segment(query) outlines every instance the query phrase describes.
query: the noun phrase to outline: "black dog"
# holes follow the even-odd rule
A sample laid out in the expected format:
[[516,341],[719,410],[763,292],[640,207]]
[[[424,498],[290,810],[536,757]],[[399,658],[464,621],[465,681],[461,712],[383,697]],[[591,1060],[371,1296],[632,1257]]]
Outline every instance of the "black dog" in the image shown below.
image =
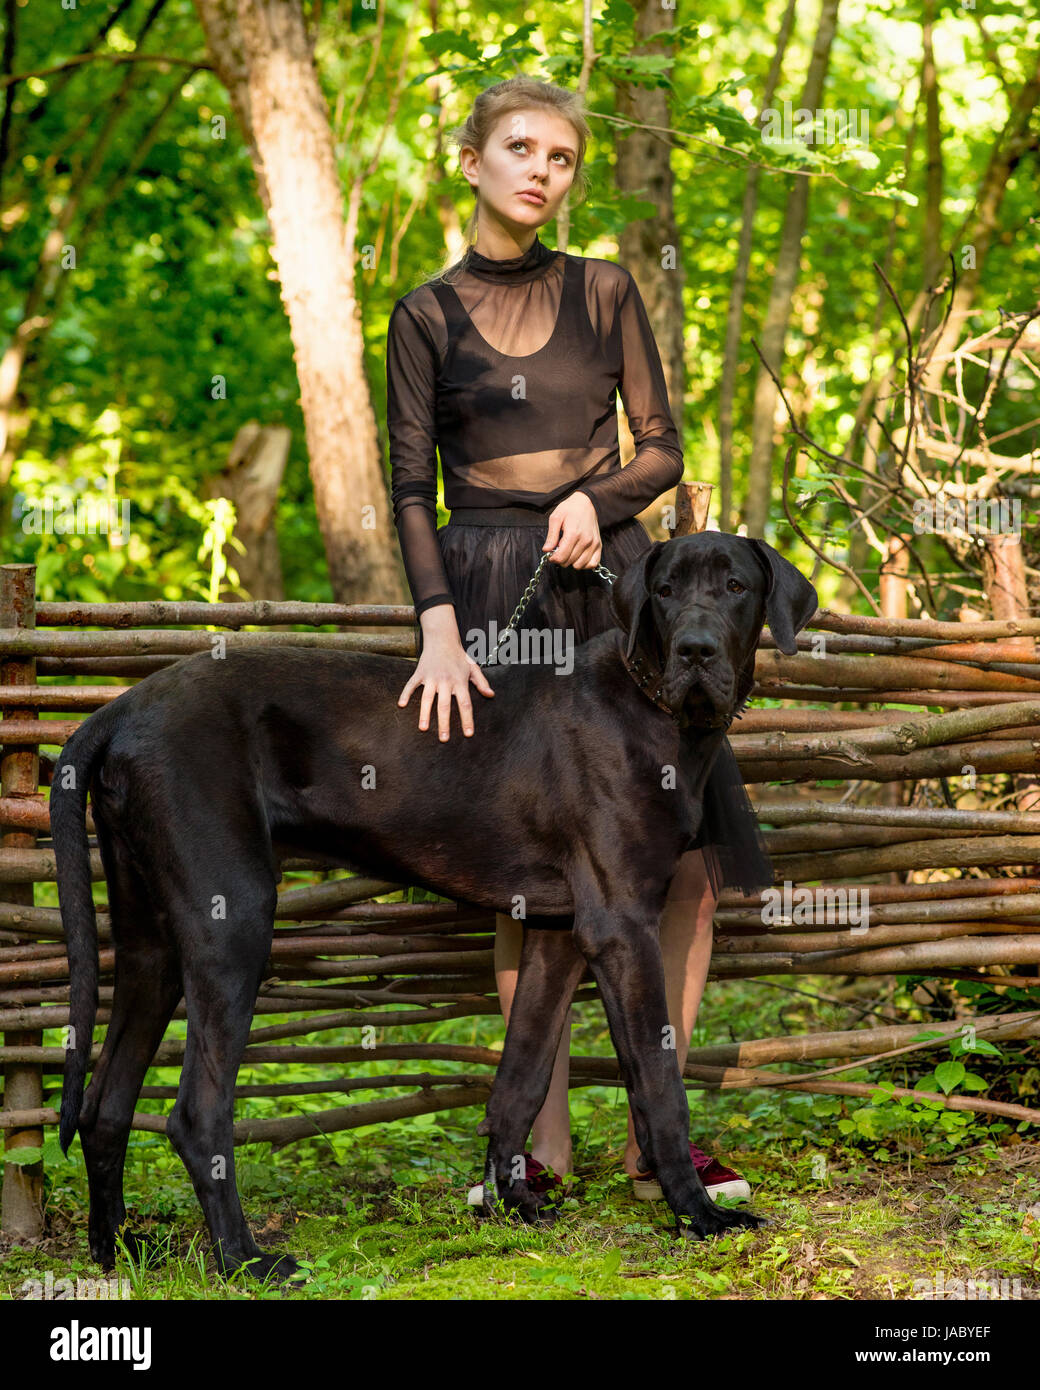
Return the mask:
[[[228,650],[223,660],[203,652],[159,671],[83,722],[59,757],[50,802],[60,902],[70,964],[72,1041],[66,1057],[59,1129],[64,1151],[79,1127],[90,1181],[90,1253],[111,1268],[115,1233],[125,1220],[122,1175],[131,1118],[145,1073],[182,994],[188,1017],[186,1058],[166,1133],[187,1167],[222,1268],[287,1275],[297,1267],[290,1256],[261,1255],[243,1216],[233,1173],[233,1089],[271,945],[281,858],[302,851],[319,852],[356,871],[425,885],[437,892],[509,913],[519,901],[530,925],[572,926],[572,931],[527,931],[508,1035],[481,1132],[489,1135],[484,1196],[537,1221],[544,1201],[515,1176],[515,1162],[546,1093],[567,1006],[587,961],[600,990],[635,1119],[644,1168],[653,1168],[682,1230],[698,1237],[760,1222],[751,1212],[724,1211],[709,1199],[688,1154],[688,1103],[673,1053],[661,1044],[668,1018],[658,928],[665,897],[730,718],[752,688],[756,644],[764,620],[787,655],[818,605],[814,587],[762,541],[705,532],[654,545],[616,581],[610,600],[619,625],[575,649],[572,671],[521,663],[487,669],[496,695],[478,704],[476,736],[441,742],[396,701],[412,665],[405,657],[283,648]],[[97,1005],[97,940],[84,818],[88,785],[108,889],[117,963],[111,1022],[85,1098],[83,1090]],[[662,770],[678,771],[674,791]]]

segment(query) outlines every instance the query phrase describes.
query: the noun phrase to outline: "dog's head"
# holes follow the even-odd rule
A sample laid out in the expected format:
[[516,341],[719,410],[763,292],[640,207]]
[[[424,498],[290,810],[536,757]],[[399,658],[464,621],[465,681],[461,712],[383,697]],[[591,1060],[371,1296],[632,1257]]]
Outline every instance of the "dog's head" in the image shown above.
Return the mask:
[[765,621],[780,651],[789,656],[797,653],[796,636],[818,610],[818,592],[799,570],[763,540],[716,532],[704,532],[655,543],[612,585],[611,609],[625,636],[626,656],[662,670],[662,698],[684,724],[709,725],[733,715],[741,706],[754,684],[755,650]]

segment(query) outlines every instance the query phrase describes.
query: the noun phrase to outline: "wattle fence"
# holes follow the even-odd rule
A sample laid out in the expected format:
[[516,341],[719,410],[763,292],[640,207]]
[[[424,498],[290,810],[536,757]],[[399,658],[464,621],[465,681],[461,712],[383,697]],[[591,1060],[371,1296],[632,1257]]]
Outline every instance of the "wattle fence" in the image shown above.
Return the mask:
[[[773,856],[777,888],[759,900],[728,892],[720,899],[710,977],[716,980],[801,975],[873,976],[899,974],[986,982],[993,990],[1036,990],[1040,947],[1040,812],[1029,810],[1040,760],[1040,663],[1032,650],[1040,620],[952,623],[855,617],[821,610],[800,637],[798,656],[780,655],[766,629],[757,655],[755,697],[782,703],[747,710],[729,734]],[[56,1123],[68,1012],[68,968],[58,907],[36,905],[35,885],[55,883],[47,799],[54,754],[83,717],[119,695],[125,686],[90,684],[103,676],[129,682],[210,645],[218,629],[230,646],[283,644],[415,655],[415,618],[411,607],[293,603],[36,603],[32,565],[0,568],[0,1123],[5,1141],[2,1230],[20,1238],[42,1233],[43,1130]],[[306,870],[314,881],[281,891],[272,951],[243,1065],[295,1062],[328,1066],[325,1079],[238,1087],[235,1096],[295,1097],[392,1088],[411,1092],[307,1113],[236,1122],[235,1141],[287,1143],[321,1133],[486,1102],[499,1053],[491,1048],[447,1043],[378,1043],[378,1060],[416,1063],[416,1070],[365,1077],[375,1031],[498,1013],[493,964],[494,914],[469,903],[414,899],[414,886],[350,876],[318,857],[285,860],[283,870]],[[744,1041],[691,1049],[686,1069],[688,1085],[709,1088],[780,1087],[834,1095],[871,1096],[874,1085],[840,1080],[841,1071],[939,1045],[972,1027],[977,1038],[1012,1041],[1040,1036],[1040,1011],[1019,1008],[926,1024],[937,1040],[921,1042],[922,1022]],[[1036,1123],[1040,1111],[979,1096],[935,1096],[936,1104]],[[101,981],[98,1025],[109,1022],[114,957],[104,905],[99,911]],[[572,1057],[571,1086],[617,1083],[615,1058]],[[1010,774],[1007,807],[979,804],[978,779]],[[361,1029],[357,1046],[296,1041],[301,1037]],[[184,1042],[167,1037],[154,1064],[175,1067],[183,1060]],[[697,529],[705,514],[680,500],[678,532]],[[134,1129],[164,1131],[162,1115],[138,1112]],[[788,1074],[769,1065],[823,1061],[840,1064]],[[461,1063],[465,1070],[447,1075],[420,1070],[425,1062]],[[174,1086],[145,1086],[143,1098],[173,1102]],[[93,877],[103,882],[100,856],[92,847]],[[597,997],[587,979],[575,999]],[[856,915],[869,888],[869,914]]]

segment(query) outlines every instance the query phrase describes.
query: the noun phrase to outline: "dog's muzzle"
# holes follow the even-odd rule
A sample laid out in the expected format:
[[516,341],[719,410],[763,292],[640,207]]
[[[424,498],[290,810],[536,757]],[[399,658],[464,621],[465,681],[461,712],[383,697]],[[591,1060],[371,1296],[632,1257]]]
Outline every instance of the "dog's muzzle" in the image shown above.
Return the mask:
[[737,684],[736,675],[729,663],[725,649],[710,632],[703,628],[693,628],[679,632],[670,646],[661,683],[664,700],[675,713],[682,727],[728,728],[735,714]]
[[628,673],[638,687],[652,702],[678,722],[680,728],[727,729],[739,712],[730,710],[729,703],[722,697],[713,697],[703,684],[703,673],[694,667],[685,668],[679,682],[667,682],[664,671],[637,655],[630,659],[625,656],[623,647],[619,647],[620,656]]

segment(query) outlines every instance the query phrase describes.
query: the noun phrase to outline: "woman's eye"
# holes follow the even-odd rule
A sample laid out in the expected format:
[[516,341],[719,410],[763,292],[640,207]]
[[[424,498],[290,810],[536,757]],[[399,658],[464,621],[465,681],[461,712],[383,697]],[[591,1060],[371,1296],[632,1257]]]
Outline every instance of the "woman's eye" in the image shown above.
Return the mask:
[[[561,157],[565,166],[570,163],[569,157],[560,150],[553,157]],[[514,150],[518,144],[526,149],[526,140],[518,139],[511,144],[510,148]]]
[[745,592],[745,586],[735,579],[730,579],[728,582],[728,587],[730,591],[737,593],[741,593]]

